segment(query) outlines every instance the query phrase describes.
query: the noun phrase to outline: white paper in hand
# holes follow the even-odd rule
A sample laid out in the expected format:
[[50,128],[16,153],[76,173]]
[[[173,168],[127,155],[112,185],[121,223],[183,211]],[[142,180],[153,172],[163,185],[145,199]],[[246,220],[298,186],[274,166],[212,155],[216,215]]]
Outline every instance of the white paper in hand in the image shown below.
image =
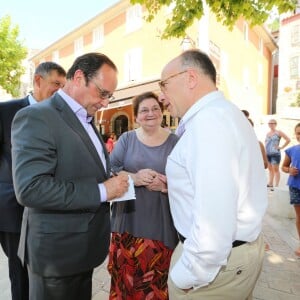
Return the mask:
[[135,200],[136,198],[135,194],[134,183],[131,177],[131,176],[128,175],[128,181],[129,185],[128,190],[125,194],[120,197],[112,199],[113,202],[124,201],[131,200]]

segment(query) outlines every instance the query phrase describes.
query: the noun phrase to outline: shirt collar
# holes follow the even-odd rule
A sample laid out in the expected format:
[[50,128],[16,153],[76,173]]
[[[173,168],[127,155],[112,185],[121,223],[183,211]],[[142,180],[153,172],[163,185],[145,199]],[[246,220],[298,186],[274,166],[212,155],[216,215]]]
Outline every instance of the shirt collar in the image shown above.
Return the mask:
[[28,100],[30,105],[38,103],[37,102],[37,100],[32,96],[34,95],[30,94],[28,96]]
[[191,118],[200,110],[209,103],[220,96],[221,94],[223,97],[223,93],[222,92],[217,90],[209,93],[201,98],[192,105],[184,115],[181,120],[180,122],[184,123],[186,125]]
[[69,106],[71,109],[75,114],[75,115],[83,121],[87,123],[89,123],[92,121],[93,117],[88,115],[86,109],[80,105],[80,104],[67,94],[61,89],[60,88],[57,92]]

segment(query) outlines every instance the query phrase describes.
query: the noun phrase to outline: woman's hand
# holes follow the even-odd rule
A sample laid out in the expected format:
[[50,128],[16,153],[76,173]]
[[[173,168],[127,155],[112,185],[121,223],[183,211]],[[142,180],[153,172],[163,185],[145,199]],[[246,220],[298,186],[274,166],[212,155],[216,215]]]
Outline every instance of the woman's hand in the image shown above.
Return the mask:
[[153,182],[156,177],[158,173],[155,171],[151,169],[142,169],[140,170],[131,177],[133,177],[134,185],[137,186],[147,186]]
[[163,193],[167,193],[167,180],[165,175],[158,173],[157,174],[152,183],[147,186],[147,188],[151,191],[159,191]]

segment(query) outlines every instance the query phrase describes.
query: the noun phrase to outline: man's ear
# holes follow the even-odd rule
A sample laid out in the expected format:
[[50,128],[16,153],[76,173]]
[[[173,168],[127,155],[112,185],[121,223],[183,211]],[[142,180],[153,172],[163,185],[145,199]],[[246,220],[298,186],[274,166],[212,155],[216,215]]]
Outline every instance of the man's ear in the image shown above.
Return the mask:
[[199,79],[199,75],[197,71],[193,69],[189,69],[187,70],[188,80],[188,84],[189,88],[193,89],[198,83]]
[[83,72],[79,69],[75,71],[73,78],[73,80],[76,86],[80,86],[80,83],[81,85],[83,81],[86,86],[86,82]]
[[34,77],[34,82],[37,87],[40,88],[41,82],[42,79],[43,81],[43,77],[39,74],[35,74]]

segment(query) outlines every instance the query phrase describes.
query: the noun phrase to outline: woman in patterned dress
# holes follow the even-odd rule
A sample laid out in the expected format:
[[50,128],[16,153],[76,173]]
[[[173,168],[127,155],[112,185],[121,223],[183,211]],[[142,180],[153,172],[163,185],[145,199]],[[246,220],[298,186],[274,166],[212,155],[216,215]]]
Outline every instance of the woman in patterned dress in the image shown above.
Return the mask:
[[161,127],[162,119],[162,105],[159,101],[157,95],[151,92],[147,92],[136,97],[133,102],[134,115],[139,128],[122,134],[110,156],[113,171],[126,171],[132,177],[135,186],[136,200],[130,200],[122,202],[116,202],[112,204],[112,235],[109,256],[108,269],[111,275],[111,282],[110,299],[126,300],[159,299],[168,299],[167,280],[170,261],[173,250],[178,242],[177,234],[171,217],[166,185],[160,178],[164,177],[167,157],[172,150],[178,139],[176,135],[166,131]]

